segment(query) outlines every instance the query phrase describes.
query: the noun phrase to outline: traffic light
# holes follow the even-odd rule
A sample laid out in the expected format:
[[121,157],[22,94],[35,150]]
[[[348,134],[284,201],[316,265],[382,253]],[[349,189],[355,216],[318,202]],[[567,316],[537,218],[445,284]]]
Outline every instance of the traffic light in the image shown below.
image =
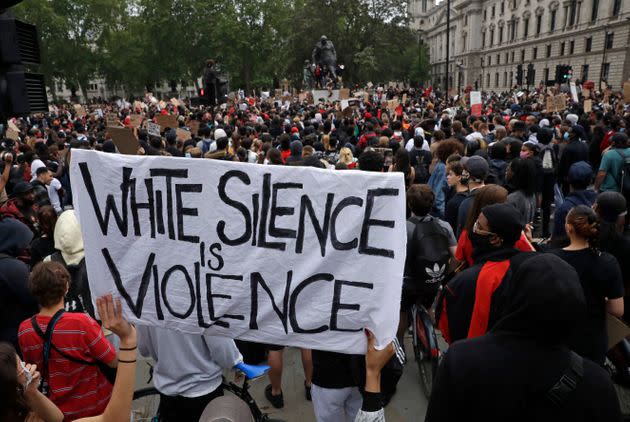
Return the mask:
[[564,65],[563,68],[563,72],[562,74],[563,78],[563,82],[568,82],[572,77],[573,72],[572,70],[572,66],[566,65]]
[[555,76],[555,82],[559,84],[562,82],[562,76],[561,78],[562,72],[562,65],[556,65]]
[[527,69],[527,85],[534,85],[535,76],[535,72],[534,65],[531,63],[529,63]]
[[0,12],[0,120],[12,116],[23,116],[35,112],[48,112],[48,105],[44,79],[43,75],[26,72],[24,65],[40,65],[41,59],[36,26],[14,19],[10,11]]
[[517,65],[516,74],[516,84],[519,86],[523,84],[523,66],[524,65],[521,64]]

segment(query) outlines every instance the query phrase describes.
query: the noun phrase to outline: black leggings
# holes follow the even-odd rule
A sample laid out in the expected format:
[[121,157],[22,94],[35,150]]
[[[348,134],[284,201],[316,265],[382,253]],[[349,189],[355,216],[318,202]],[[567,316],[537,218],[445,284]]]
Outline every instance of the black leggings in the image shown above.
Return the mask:
[[216,390],[203,396],[191,398],[180,396],[169,396],[160,394],[159,415],[159,422],[199,421],[200,417],[208,403],[217,398],[223,396],[223,389],[220,385]]

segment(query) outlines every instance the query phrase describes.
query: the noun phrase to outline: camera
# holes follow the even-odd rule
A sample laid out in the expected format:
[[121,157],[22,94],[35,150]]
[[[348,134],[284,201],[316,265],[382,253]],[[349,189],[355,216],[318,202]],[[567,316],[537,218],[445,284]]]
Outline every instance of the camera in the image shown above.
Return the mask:
[[0,154],[0,162],[5,162],[8,155],[9,157],[9,155],[13,157],[14,159],[13,154],[11,151],[1,151]]

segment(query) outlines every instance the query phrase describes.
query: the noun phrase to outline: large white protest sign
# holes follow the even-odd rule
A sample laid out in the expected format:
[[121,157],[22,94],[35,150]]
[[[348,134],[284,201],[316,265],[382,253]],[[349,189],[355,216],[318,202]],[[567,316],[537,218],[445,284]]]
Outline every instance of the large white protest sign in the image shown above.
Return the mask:
[[91,291],[95,297],[110,292],[123,299],[126,316],[136,323],[155,325],[191,333],[206,333],[267,343],[299,346],[348,353],[365,353],[364,327],[373,331],[381,347],[393,339],[397,327],[406,242],[405,191],[402,173],[334,172],[317,168],[268,166],[199,159],[127,156],[79,150],[73,152],[71,174],[75,205],[82,228]]

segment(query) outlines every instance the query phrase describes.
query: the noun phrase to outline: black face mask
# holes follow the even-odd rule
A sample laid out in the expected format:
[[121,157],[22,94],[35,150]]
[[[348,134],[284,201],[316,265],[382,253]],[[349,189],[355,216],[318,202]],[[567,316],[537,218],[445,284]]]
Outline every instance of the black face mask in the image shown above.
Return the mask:
[[482,235],[472,232],[469,234],[469,238],[473,247],[473,253],[476,255],[483,254],[496,248],[491,242],[491,235]]

